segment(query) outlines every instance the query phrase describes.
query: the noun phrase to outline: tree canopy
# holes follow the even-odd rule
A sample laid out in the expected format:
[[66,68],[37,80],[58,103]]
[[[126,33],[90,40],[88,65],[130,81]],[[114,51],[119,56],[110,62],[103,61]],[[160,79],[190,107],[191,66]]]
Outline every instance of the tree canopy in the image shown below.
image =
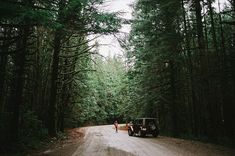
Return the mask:
[[[190,1],[182,0],[136,0],[133,6],[133,19],[129,21],[120,18],[117,13],[107,13],[98,8],[103,5],[104,0],[57,0],[53,1],[43,0],[6,0],[0,2],[0,138],[0,150],[6,153],[18,151],[19,147],[29,146],[33,140],[41,139],[47,136],[54,137],[63,132],[65,128],[78,127],[88,125],[109,124],[116,120],[123,122],[127,122],[137,117],[156,117],[160,126],[161,134],[179,137],[186,137],[216,141],[233,141],[235,137],[235,125],[233,121],[235,117],[235,54],[235,33],[234,16],[235,4],[234,0],[228,0],[227,6],[223,8],[219,0],[194,0]],[[114,56],[102,57],[98,49],[99,43],[90,44],[96,40],[96,36],[118,33],[123,24],[131,23],[131,33],[125,38],[119,38],[120,44],[125,52],[125,57]]]

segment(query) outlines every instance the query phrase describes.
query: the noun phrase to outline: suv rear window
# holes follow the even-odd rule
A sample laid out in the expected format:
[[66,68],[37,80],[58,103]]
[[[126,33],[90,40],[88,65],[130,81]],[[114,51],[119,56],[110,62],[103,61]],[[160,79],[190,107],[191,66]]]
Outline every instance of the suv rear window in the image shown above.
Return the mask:
[[143,124],[143,120],[139,119],[136,120],[135,119],[133,123],[139,125]]
[[147,119],[146,118],[145,125],[154,125],[152,124],[156,125],[156,120],[152,119]]

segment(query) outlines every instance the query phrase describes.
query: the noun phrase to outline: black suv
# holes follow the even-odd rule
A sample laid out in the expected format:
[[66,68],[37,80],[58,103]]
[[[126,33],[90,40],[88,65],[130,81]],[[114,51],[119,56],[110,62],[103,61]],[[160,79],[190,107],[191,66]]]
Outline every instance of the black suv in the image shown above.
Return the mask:
[[157,124],[156,118],[138,118],[132,122],[129,123],[128,128],[128,135],[131,136],[136,135],[141,136],[143,137],[147,135],[145,134],[151,134],[155,137],[157,137],[159,133],[159,130]]

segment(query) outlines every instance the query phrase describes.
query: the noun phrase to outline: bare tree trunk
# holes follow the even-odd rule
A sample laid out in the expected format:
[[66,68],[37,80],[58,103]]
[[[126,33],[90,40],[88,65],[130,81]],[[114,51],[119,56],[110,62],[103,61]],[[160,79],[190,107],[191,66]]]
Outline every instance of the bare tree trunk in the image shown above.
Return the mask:
[[206,108],[208,105],[208,92],[209,86],[207,74],[208,74],[208,60],[205,48],[205,41],[203,33],[203,29],[202,16],[201,12],[202,10],[201,4],[201,0],[194,0],[195,4],[196,14],[197,30],[198,44],[200,56],[199,55],[200,64],[200,68],[199,72],[200,76],[200,94],[199,92],[200,97],[200,101],[198,103],[198,107],[197,105],[198,110],[196,113],[198,117],[199,127],[198,125],[199,131],[199,133],[202,135],[206,135],[207,131],[206,127],[205,129],[206,120],[205,122],[206,112]]
[[23,103],[23,97],[24,79],[25,65],[26,61],[27,47],[27,42],[30,32],[30,30],[28,26],[26,26],[22,29],[20,33],[22,37],[22,39],[18,41],[18,44],[17,49],[21,49],[16,53],[15,58],[15,71],[13,83],[11,96],[10,103],[10,107],[13,114],[12,119],[10,130],[11,141],[12,140],[17,141],[19,133],[20,111],[21,107]]
[[188,29],[187,25],[186,14],[184,6],[184,0],[182,0],[182,4],[183,16],[184,25],[185,41],[188,60],[187,63],[188,63],[187,67],[189,71],[190,80],[190,84],[191,96],[191,102],[190,107],[191,113],[191,128],[192,132],[195,136],[199,135],[197,133],[197,123],[195,115],[196,114],[195,111],[196,103],[195,88],[194,84],[195,82],[193,74],[194,73],[193,70],[192,56],[190,48],[190,42],[188,34]]
[[175,65],[172,61],[169,63],[170,69],[170,78],[171,94],[171,101],[172,105],[171,109],[172,109],[171,115],[172,115],[173,126],[173,130],[174,132],[173,131],[174,136],[178,136],[179,134],[179,128],[178,117],[177,113],[178,115],[178,110],[176,102],[176,79],[175,81],[176,71]]
[[[6,44],[4,39],[3,38],[3,42],[2,46],[4,47],[1,51],[0,56],[1,54],[0,59],[0,112],[1,114],[4,110],[4,100],[5,102],[4,98],[6,95],[4,94],[5,88],[5,82],[6,74],[6,70],[8,59],[8,49],[9,47],[4,45]],[[8,28],[3,28],[3,34],[4,38],[9,36],[10,32],[9,34]]]
[[60,29],[55,32],[54,43],[54,50],[52,64],[51,84],[50,100],[49,111],[49,121],[48,125],[49,135],[52,136],[56,136],[56,107],[57,89],[58,72],[59,62],[59,56],[61,48],[61,40],[62,36],[61,31]]
[[[63,36],[63,29],[61,28],[57,28],[57,29],[55,32],[53,44],[54,48],[52,63],[51,83],[50,99],[49,102],[50,102],[49,107],[49,114],[48,131],[50,136],[56,136],[57,130],[56,124],[57,122],[57,102],[56,97],[57,99],[57,95],[58,83],[57,85],[59,70],[59,55],[61,51],[61,43]],[[58,18],[58,22],[62,22],[62,13],[65,6],[66,2],[65,0],[61,0],[59,3],[59,9]]]
[[[224,122],[225,132],[228,138],[229,137],[235,138],[235,125],[233,124],[234,114],[235,108],[233,100],[233,94],[231,94],[232,90],[229,91],[228,89],[230,88],[228,82],[229,81],[228,76],[227,70],[228,68],[227,63],[228,65],[228,60],[226,52],[225,40],[224,31],[222,23],[222,20],[221,13],[219,13],[220,30],[221,44],[221,83],[221,87],[223,106],[223,116]],[[220,10],[220,3],[218,3],[219,7],[219,12]]]
[[214,19],[213,15],[212,2],[211,0],[208,0],[209,14],[210,14],[211,26],[212,35],[213,43],[214,48],[217,55],[218,57],[218,53],[217,38],[215,28]]

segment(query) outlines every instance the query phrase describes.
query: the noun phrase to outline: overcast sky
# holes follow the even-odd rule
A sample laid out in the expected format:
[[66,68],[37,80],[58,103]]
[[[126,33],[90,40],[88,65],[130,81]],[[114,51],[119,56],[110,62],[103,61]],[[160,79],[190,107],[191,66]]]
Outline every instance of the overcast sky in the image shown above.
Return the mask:
[[[130,19],[132,18],[132,9],[130,5],[134,3],[137,0],[107,0],[107,2],[103,5],[101,9],[104,11],[111,12],[122,12],[124,13],[120,16],[123,18]],[[109,56],[119,55],[123,55],[123,51],[119,44],[117,40],[114,36],[110,35],[105,35],[107,36],[103,36],[98,39],[97,40],[99,44],[100,44],[99,49],[100,54],[106,57]],[[120,31],[127,34],[130,32],[130,25],[123,25]],[[221,4],[221,8],[224,8],[228,0],[219,0],[219,1]],[[214,6],[218,11],[218,0],[216,0],[215,4],[214,2]]]
[[[134,3],[133,2],[136,0],[107,0],[106,4],[105,2],[101,9],[102,11],[111,12],[122,12],[120,15],[120,17],[127,19],[131,19],[132,17],[132,9],[130,5]],[[123,51],[118,42],[116,38],[112,35],[107,35],[103,36],[98,39],[97,40],[99,44],[100,44],[99,49],[100,54],[106,57],[109,56],[119,55],[123,55]],[[121,29],[120,28],[120,32],[125,34],[129,34],[130,30],[130,25],[123,25]]]

